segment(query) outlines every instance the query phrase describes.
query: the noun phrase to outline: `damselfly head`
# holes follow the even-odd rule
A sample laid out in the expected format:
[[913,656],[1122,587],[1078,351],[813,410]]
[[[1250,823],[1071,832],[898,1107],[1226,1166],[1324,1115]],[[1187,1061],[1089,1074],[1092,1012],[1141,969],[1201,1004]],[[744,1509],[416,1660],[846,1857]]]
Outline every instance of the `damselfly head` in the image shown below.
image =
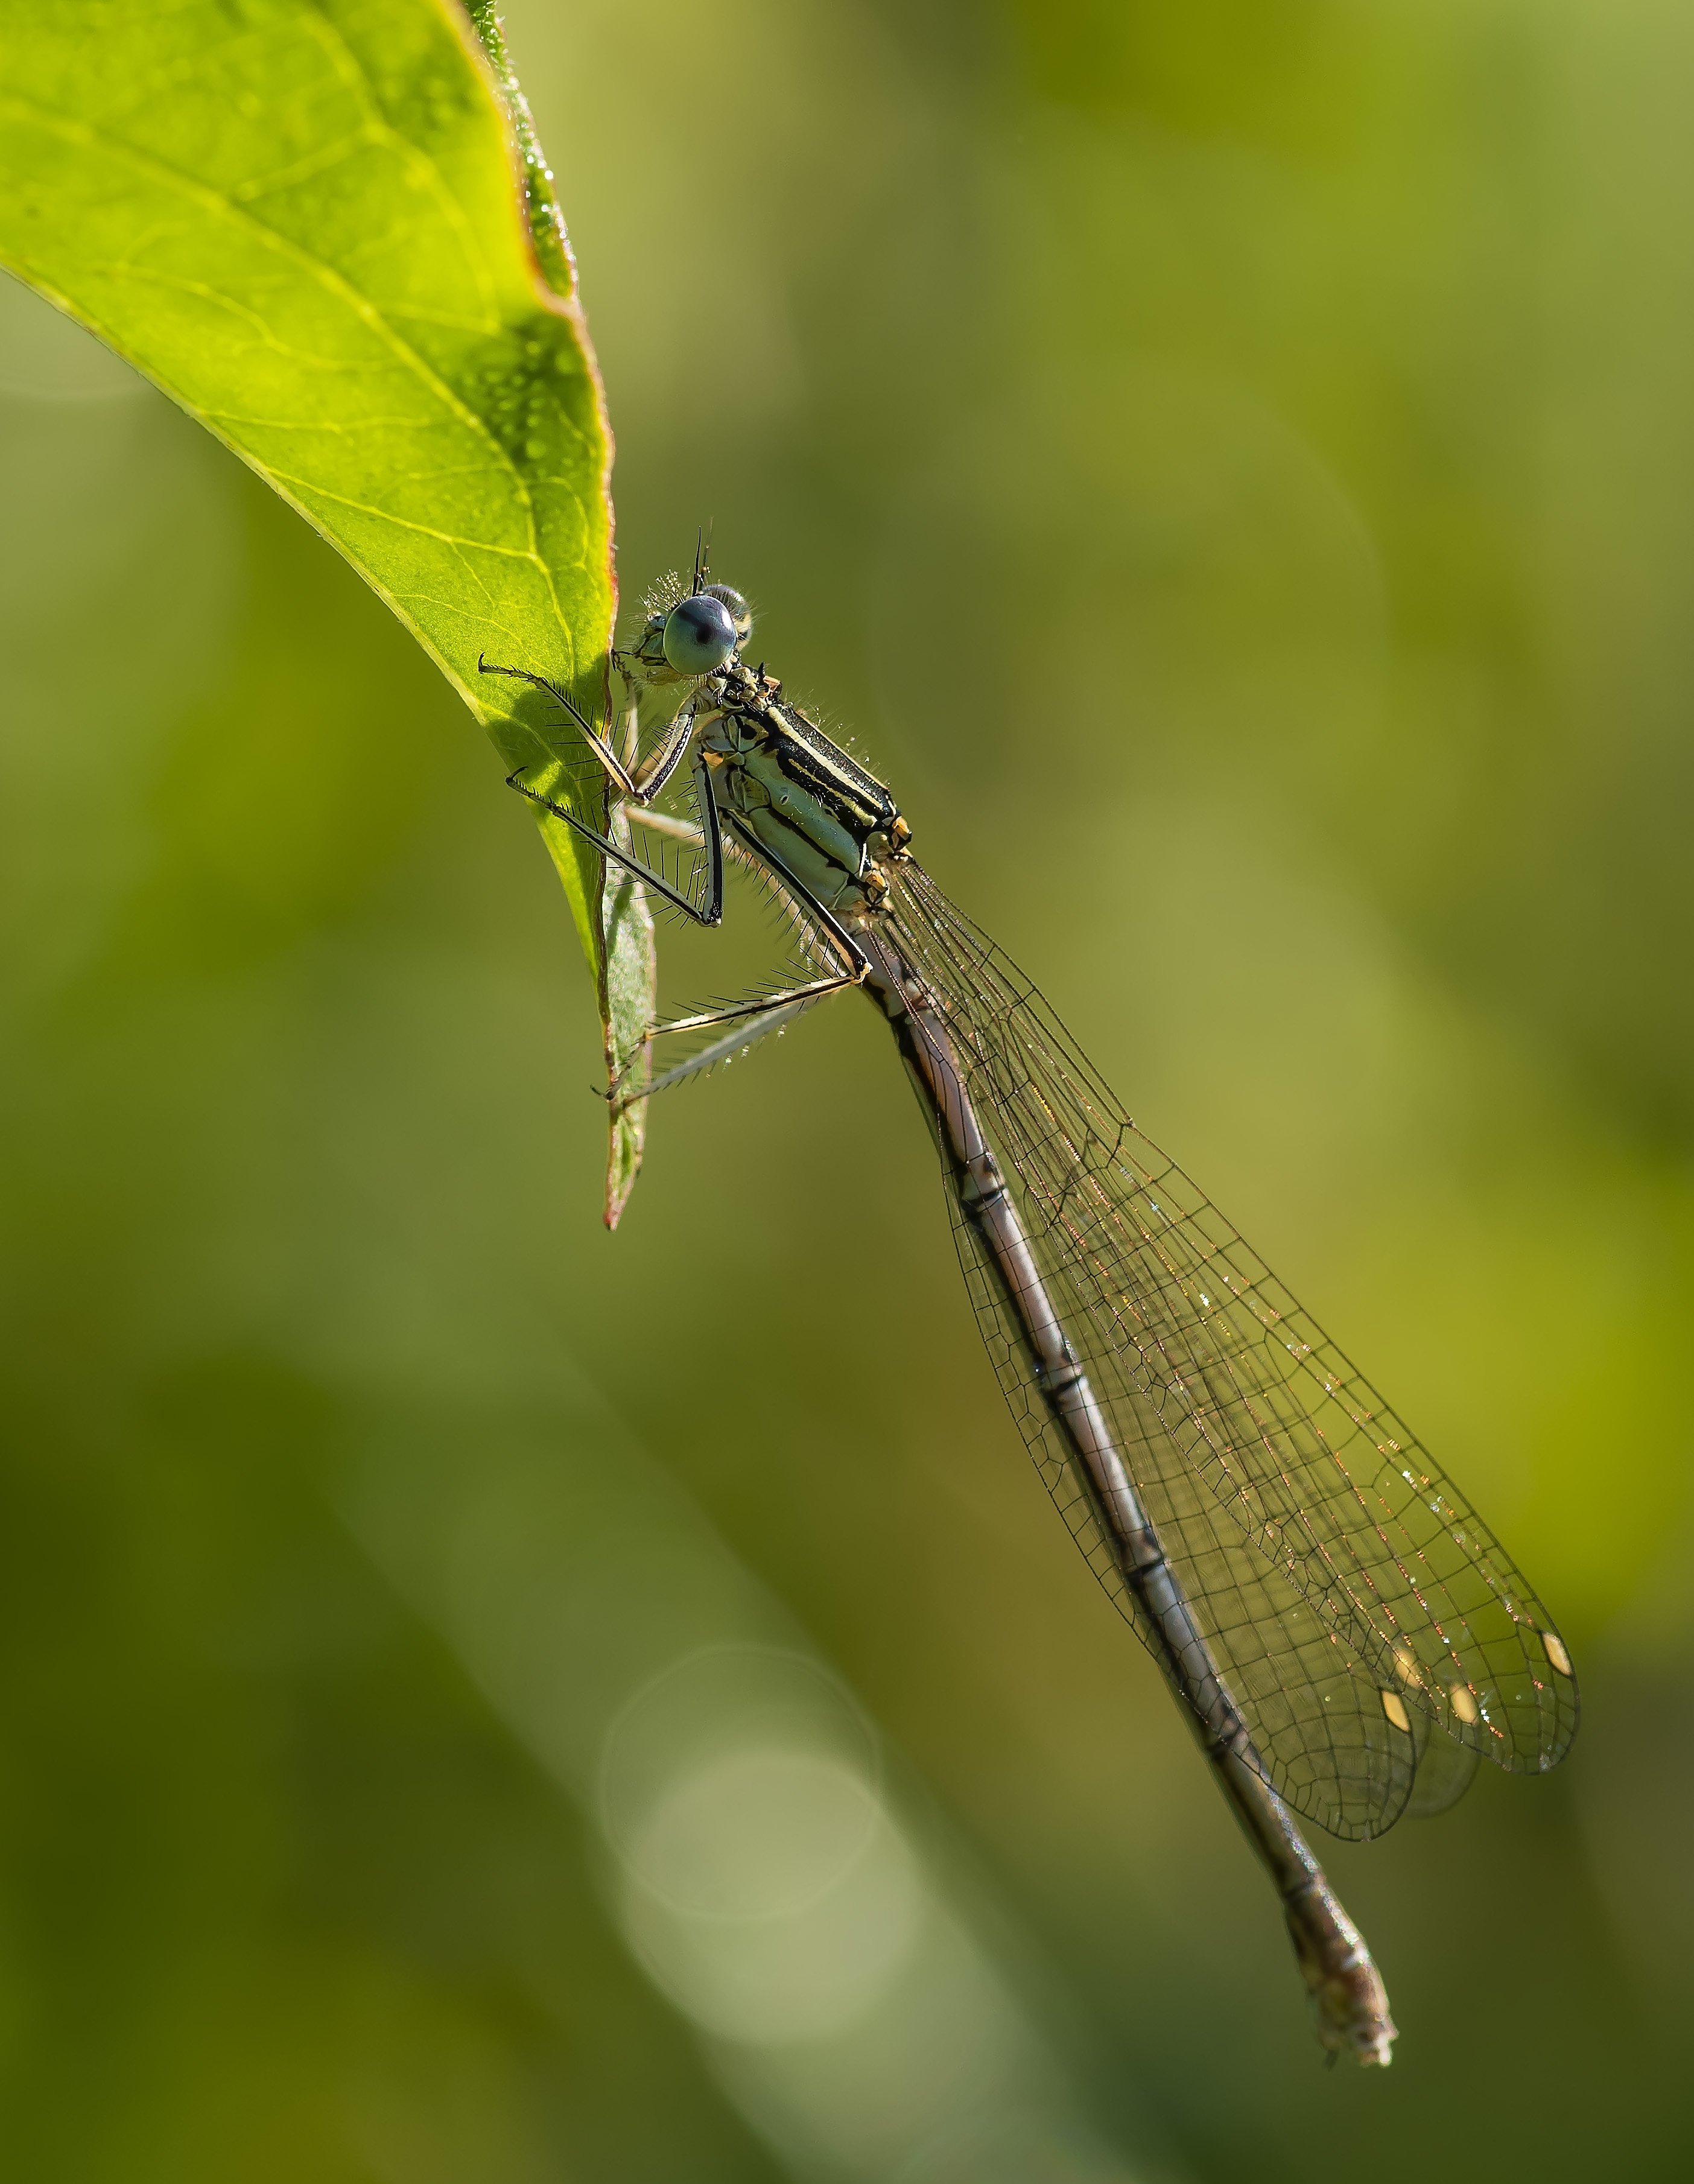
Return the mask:
[[709,676],[727,664],[751,632],[753,616],[744,596],[727,584],[704,584],[698,569],[694,585],[688,590],[675,574],[669,575],[650,590],[644,603],[645,620],[638,639],[619,655],[626,672],[652,685]]

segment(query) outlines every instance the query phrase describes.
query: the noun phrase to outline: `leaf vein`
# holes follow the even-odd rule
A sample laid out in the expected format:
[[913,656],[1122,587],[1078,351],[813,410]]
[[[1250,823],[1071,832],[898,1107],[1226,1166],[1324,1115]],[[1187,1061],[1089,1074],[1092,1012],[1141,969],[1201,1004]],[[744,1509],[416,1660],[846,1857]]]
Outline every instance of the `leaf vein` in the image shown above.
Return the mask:
[[[534,504],[523,475],[485,422],[399,334],[371,298],[363,295],[336,268],[285,236],[225,193],[181,172],[153,155],[14,93],[0,94],[0,112],[10,111],[82,150],[101,151],[188,198],[219,219],[250,231],[267,248],[291,262],[355,315],[445,408],[487,445],[499,468],[505,472],[523,511],[529,544],[527,550],[489,547],[482,549],[528,560],[542,571],[554,617],[575,667],[575,645],[553,576],[538,549]],[[378,509],[365,511],[423,532],[429,527],[409,523]],[[362,505],[331,493],[328,497],[352,508]]]

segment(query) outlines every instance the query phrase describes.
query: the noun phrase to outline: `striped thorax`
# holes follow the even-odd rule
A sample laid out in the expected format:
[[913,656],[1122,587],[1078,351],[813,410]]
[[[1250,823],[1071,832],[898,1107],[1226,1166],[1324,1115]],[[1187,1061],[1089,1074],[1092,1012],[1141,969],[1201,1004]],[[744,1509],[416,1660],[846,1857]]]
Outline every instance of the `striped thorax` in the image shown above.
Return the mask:
[[749,848],[791,873],[822,903],[850,922],[868,918],[882,907],[890,893],[891,868],[905,857],[911,831],[886,788],[794,706],[783,699],[777,678],[753,671],[738,658],[704,681],[694,705],[694,719],[725,819]]

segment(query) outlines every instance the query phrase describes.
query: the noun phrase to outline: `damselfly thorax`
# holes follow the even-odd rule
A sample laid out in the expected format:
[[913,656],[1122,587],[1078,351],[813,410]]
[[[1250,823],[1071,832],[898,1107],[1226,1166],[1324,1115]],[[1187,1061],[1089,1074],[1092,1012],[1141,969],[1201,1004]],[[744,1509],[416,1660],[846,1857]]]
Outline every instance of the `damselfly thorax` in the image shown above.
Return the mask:
[[874,916],[889,899],[894,866],[907,857],[911,831],[887,788],[797,708],[783,699],[777,678],[751,671],[738,658],[705,681],[694,705],[694,719],[707,766],[712,770],[722,818],[749,852],[771,861],[852,927]]

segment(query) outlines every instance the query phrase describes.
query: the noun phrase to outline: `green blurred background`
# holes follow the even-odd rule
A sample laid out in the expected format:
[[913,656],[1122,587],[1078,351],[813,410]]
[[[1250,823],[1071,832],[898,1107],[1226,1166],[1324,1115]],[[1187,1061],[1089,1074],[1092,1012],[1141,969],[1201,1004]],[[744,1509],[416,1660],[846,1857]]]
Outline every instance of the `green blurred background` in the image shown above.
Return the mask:
[[86,2184],[510,2184],[899,2179],[904,2184],[1681,2176],[1688,2159],[1694,1538],[1685,1378],[1694,1292],[1694,1035],[1686,1000],[1694,669],[1694,20],[1661,0],[720,1],[512,0],[509,38],[558,174],[610,393],[626,597],[716,529],[716,565],[760,609],[759,650],[895,784],[929,866],[1037,976],[1147,1128],[1194,1171],[1451,1464],[1560,1618],[1585,1676],[1586,1725],[1558,1776],[1483,1780],[1456,1814],[1329,1861],[1383,1964],[1403,2039],[1389,2075],[1323,2070],[1275,1908],[1150,1665],[1078,1562],[1006,1418],[959,1285],[931,1152],[882,1027],[850,999],[654,1113],[649,1167],[621,1232],[602,1233],[595,1024],[565,905],[524,808],[429,663],[331,553],[197,428],[19,289],[0,297],[4,1513],[0,1526],[0,2076],[8,2174]]

